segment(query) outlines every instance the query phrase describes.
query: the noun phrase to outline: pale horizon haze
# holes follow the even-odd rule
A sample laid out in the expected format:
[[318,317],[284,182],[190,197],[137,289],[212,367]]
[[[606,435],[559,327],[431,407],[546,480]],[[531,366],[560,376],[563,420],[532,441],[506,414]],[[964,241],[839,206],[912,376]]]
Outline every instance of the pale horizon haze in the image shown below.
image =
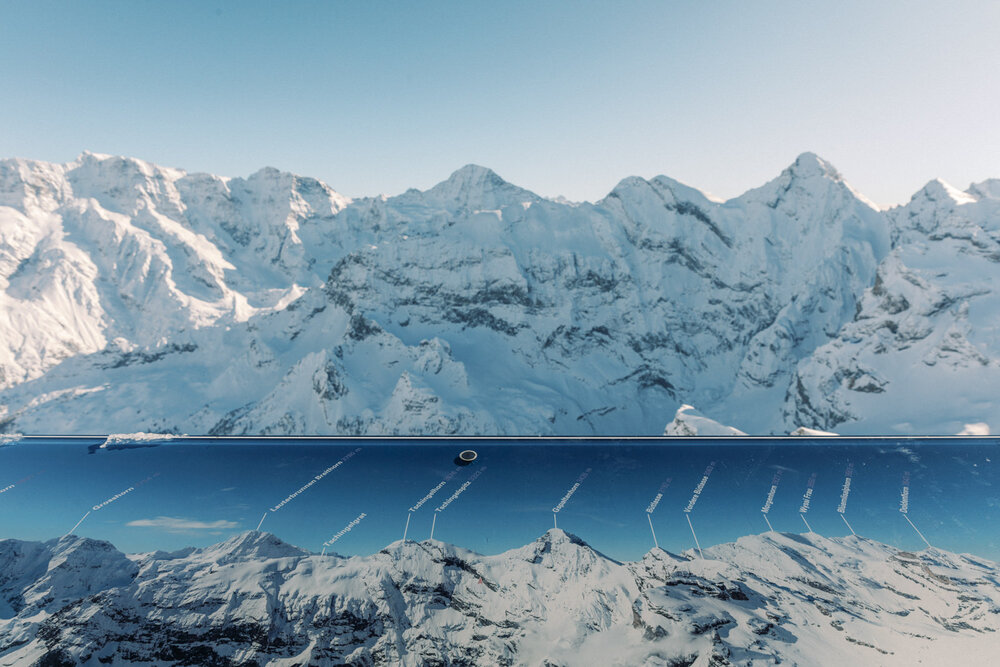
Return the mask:
[[626,177],[666,175],[726,200],[773,178],[802,152],[811,151],[833,164],[855,189],[882,207],[906,202],[925,182],[938,177],[960,188],[1000,175],[1000,136],[996,112],[1000,105],[1000,2],[855,2],[514,2],[61,2],[17,0],[0,4],[0,125],[0,155],[66,163],[85,151],[126,155],[191,171],[243,177],[267,165],[320,179],[348,197],[430,188],[467,162],[489,167],[511,182],[546,196],[595,201]]

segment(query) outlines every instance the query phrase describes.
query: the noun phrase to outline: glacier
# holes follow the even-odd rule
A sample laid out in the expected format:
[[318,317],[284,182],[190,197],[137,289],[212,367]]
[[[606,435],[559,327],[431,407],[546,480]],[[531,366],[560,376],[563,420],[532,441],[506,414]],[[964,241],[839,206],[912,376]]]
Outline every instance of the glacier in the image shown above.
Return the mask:
[[963,191],[933,180],[903,206],[881,211],[852,189],[831,164],[806,152],[772,181],[724,203],[665,176],[624,178],[604,199],[590,204],[547,199],[505,181],[489,169],[469,164],[426,192],[412,189],[399,195],[349,199],[316,179],[265,168],[243,179],[189,173],[132,158],[86,153],[70,164],[14,159],[0,160],[0,431],[29,433],[370,434],[461,434],[658,435],[682,405],[696,405],[705,418],[753,434],[788,433],[800,428],[841,433],[955,434],[974,424],[979,434],[995,427],[1000,350],[994,277],[1000,270],[1000,181],[985,181]]

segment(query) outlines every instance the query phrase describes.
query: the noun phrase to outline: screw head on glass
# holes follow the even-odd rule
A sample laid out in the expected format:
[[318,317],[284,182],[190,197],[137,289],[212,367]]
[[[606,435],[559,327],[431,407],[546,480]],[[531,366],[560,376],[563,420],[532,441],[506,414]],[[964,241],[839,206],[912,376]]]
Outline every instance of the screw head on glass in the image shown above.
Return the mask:
[[463,450],[454,460],[455,465],[465,466],[470,464],[476,460],[478,456],[477,452],[473,450]]

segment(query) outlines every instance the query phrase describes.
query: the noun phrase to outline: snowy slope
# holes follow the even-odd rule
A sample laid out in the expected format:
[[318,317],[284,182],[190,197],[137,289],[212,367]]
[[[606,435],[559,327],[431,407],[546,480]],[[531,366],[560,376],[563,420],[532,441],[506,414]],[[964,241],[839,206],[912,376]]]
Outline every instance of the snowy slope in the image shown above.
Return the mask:
[[653,549],[640,562],[622,563],[607,558],[574,536],[553,528],[530,545],[494,556],[483,556],[439,541],[395,542],[373,556],[347,558],[309,554],[266,533],[248,532],[209,548],[126,556],[106,543],[71,536],[42,544],[0,540],[0,666],[43,660],[88,665],[126,661],[135,664],[498,664],[502,665],[775,664],[942,664],[955,655],[986,659],[995,648],[1000,605],[997,564],[932,549],[918,553],[905,552],[863,538],[767,533],[707,549],[704,559]]
[[[930,202],[921,194],[905,209],[881,213],[851,189],[831,165],[806,152],[773,181],[724,203],[666,177],[625,179],[600,202],[574,204],[542,198],[472,164],[427,191],[410,190],[398,196],[349,200],[319,181],[266,168],[245,179],[185,173],[132,159],[88,154],[65,166],[15,159],[0,164],[0,430],[40,433],[171,432],[233,434],[345,433],[659,434],[680,405],[695,404],[707,418],[755,433],[786,433],[797,427],[878,432],[916,430],[955,433],[966,423],[990,422],[995,383],[969,348],[991,359],[990,260],[996,183]],[[909,289],[902,267],[923,277],[931,307],[943,298],[971,301],[970,315],[931,315],[937,362],[914,367],[906,354],[861,353],[873,322],[896,316],[897,301],[882,299],[880,289]],[[966,391],[909,420],[917,385],[950,373]],[[875,395],[893,400],[893,411],[865,403]],[[858,392],[893,378],[892,390]],[[878,379],[860,381],[870,367]]]
[[699,414],[693,406],[685,404],[678,408],[673,421],[666,426],[663,435],[684,437],[699,436],[738,436],[747,434],[731,426],[726,426]]
[[896,247],[880,266],[875,283],[863,294],[856,317],[832,340],[799,365],[794,392],[790,391],[785,410],[792,422],[814,424],[823,429],[843,424],[840,433],[871,432],[873,423],[882,422],[889,431],[904,433],[941,432],[958,434],[968,425],[980,424],[980,432],[999,427],[995,398],[1000,357],[1000,294],[994,288],[1000,272],[1000,181],[987,181],[962,192],[940,181],[932,181],[913,197],[908,204],[889,212]]

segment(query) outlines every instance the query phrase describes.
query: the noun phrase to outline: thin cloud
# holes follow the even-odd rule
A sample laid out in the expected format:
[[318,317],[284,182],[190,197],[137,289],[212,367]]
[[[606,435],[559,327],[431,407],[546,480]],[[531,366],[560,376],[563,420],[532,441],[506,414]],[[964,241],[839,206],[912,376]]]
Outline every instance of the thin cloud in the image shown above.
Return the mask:
[[128,522],[126,525],[132,527],[141,527],[156,528],[170,532],[217,531],[231,530],[238,527],[238,523],[224,520],[209,522],[190,520],[181,518],[160,516],[152,519],[141,519]]

